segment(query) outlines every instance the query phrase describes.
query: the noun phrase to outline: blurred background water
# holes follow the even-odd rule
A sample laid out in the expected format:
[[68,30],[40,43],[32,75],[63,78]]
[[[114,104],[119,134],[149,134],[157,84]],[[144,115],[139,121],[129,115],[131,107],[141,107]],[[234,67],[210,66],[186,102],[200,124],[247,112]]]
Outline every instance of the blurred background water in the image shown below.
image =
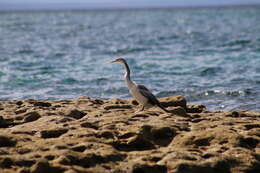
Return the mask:
[[109,99],[114,97],[123,98],[131,97],[123,80],[124,69],[122,64],[108,64],[107,62],[120,57],[126,58],[132,70],[132,78],[139,83],[146,85],[158,97],[177,95],[184,95],[190,103],[197,103],[206,105],[211,110],[255,109],[260,111],[260,7],[235,7],[223,8],[219,7],[203,8],[190,8],[106,10],[70,11],[40,11],[14,12],[0,12],[0,100],[7,100],[31,98],[36,99],[65,99],[86,96],[105,99]]

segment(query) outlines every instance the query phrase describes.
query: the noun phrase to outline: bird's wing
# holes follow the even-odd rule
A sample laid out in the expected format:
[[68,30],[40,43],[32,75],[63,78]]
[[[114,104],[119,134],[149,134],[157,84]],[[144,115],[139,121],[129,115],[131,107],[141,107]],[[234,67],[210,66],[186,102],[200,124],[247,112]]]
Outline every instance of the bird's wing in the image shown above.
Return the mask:
[[155,96],[143,85],[137,85],[137,88],[140,93],[145,97],[149,99],[148,100],[151,104],[156,105],[160,104],[159,103],[159,102]]

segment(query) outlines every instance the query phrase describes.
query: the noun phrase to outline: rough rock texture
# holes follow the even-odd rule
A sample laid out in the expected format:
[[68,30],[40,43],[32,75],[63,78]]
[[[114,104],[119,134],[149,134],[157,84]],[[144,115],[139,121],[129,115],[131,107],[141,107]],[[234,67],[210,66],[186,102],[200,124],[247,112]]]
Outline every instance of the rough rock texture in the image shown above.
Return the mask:
[[209,111],[202,105],[187,105],[185,98],[181,96],[160,98],[161,103],[173,113],[166,113],[158,108],[154,107],[139,113],[135,113],[139,106],[133,99],[125,100],[121,99],[101,100],[83,97],[72,100],[49,101],[25,100],[0,102],[0,172],[41,173],[50,172],[65,172],[69,173],[82,172],[91,172],[104,173],[108,172],[121,173],[195,173],[253,173],[260,172],[260,111],[245,110],[225,112],[215,111]]

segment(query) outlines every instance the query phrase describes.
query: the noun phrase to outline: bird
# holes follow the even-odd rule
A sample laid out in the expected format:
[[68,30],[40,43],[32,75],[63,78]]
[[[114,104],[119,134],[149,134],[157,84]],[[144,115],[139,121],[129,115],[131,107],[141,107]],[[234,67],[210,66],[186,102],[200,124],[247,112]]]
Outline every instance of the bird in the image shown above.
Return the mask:
[[118,58],[110,62],[110,63],[114,63],[118,62],[123,63],[125,67],[125,71],[124,78],[129,90],[129,91],[131,94],[137,101],[141,106],[141,108],[135,112],[137,113],[143,111],[144,111],[145,107],[156,106],[157,106],[163,110],[164,111],[168,113],[170,112],[169,110],[165,109],[159,101],[152,93],[148,88],[143,85],[137,83],[131,80],[130,73],[130,69],[128,65],[126,60],[122,58]]

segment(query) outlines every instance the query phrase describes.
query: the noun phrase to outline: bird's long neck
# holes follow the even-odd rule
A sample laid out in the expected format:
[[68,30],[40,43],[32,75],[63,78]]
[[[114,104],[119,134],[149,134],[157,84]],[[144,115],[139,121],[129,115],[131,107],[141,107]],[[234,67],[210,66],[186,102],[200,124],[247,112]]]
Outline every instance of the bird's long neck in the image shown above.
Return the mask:
[[125,62],[123,62],[125,66],[126,71],[124,76],[126,80],[127,80],[131,81],[130,74],[130,70],[128,64]]

